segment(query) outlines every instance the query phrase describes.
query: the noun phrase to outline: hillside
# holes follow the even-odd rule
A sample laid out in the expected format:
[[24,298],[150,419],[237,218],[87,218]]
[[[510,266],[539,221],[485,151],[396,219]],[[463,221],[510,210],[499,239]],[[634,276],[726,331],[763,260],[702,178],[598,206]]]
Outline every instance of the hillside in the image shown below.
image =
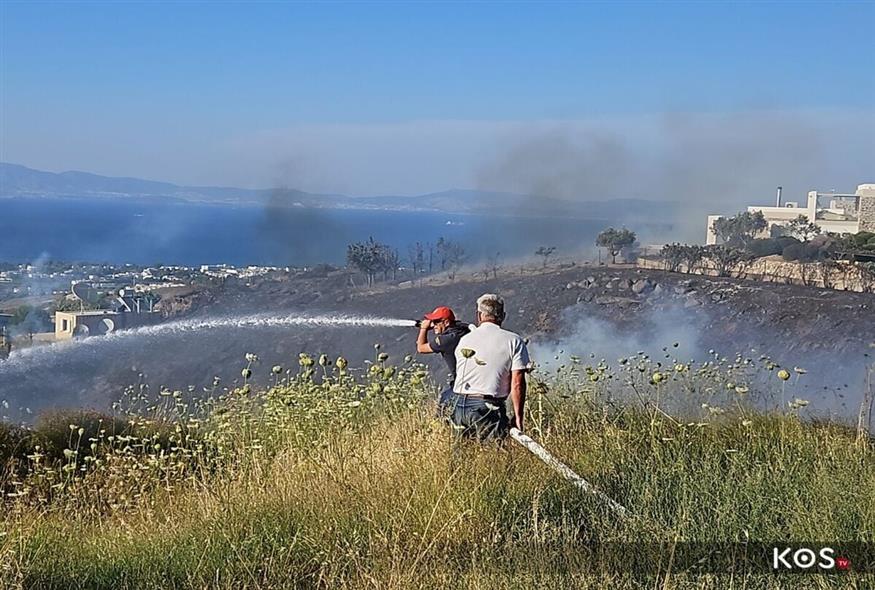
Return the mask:
[[[797,393],[811,396],[810,412],[830,413],[852,421],[859,409],[865,365],[870,364],[875,323],[873,295],[781,285],[763,285],[744,280],[710,278],[655,271],[580,265],[562,268],[510,268],[500,271],[497,278],[467,274],[452,283],[441,277],[402,287],[382,285],[372,291],[362,288],[359,278],[340,270],[325,277],[298,277],[282,281],[255,281],[251,286],[229,285],[166,299],[161,306],[174,320],[204,321],[258,315],[283,318],[331,314],[371,317],[416,318],[438,305],[450,305],[463,320],[473,321],[472,304],[482,292],[502,293],[509,305],[508,327],[532,339],[538,362],[550,362],[555,351],[609,358],[641,350],[657,355],[677,341],[679,354],[704,359],[712,349],[727,357],[738,353],[755,358],[766,352],[785,366],[811,368]],[[163,386],[179,389],[209,387],[216,376],[226,385],[238,377],[237,361],[246,352],[258,353],[266,366],[285,363],[302,352],[336,351],[357,365],[373,357],[373,344],[378,343],[395,359],[411,353],[416,331],[401,327],[273,327],[178,329],[170,322],[162,331],[140,337],[88,341],[87,345],[0,366],[0,399],[8,400],[12,417],[29,419],[15,409],[27,406],[33,411],[49,406],[107,408],[126,386],[144,382],[154,391]],[[423,357],[440,379],[440,359]],[[31,371],[27,362],[38,362],[43,371]]]
[[102,176],[85,172],[71,171],[57,173],[41,171],[10,163],[0,163],[0,197],[60,197],[134,199],[174,199],[186,201],[237,205],[241,204],[286,207],[389,210],[394,211],[431,211],[462,214],[495,214],[528,217],[571,217],[585,219],[599,218],[659,221],[674,219],[677,204],[634,199],[572,201],[539,196],[489,191],[456,189],[422,195],[406,196],[375,196],[357,197],[335,194],[315,194],[289,188],[248,189],[242,188],[206,186],[182,186],[170,183],[134,178]]

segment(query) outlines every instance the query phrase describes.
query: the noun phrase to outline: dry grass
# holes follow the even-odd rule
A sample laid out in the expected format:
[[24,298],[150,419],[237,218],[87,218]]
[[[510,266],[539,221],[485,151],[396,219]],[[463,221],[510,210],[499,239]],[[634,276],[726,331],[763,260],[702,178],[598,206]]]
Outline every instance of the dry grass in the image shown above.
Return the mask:
[[[244,394],[239,390],[197,409],[172,395],[128,418],[139,434],[110,441],[97,436],[88,462],[79,454],[52,466],[32,462],[24,474],[6,479],[7,498],[0,526],[0,572],[6,586],[36,588],[559,588],[782,588],[789,579],[758,575],[714,576],[666,572],[635,575],[584,557],[581,548],[593,542],[636,541],[834,540],[875,542],[875,451],[846,427],[802,422],[796,415],[758,415],[736,403],[688,422],[676,422],[651,405],[615,409],[603,402],[604,394],[635,386],[642,395],[662,398],[689,394],[685,388],[713,376],[689,367],[653,384],[652,371],[637,371],[637,361],[616,367],[569,367],[531,400],[530,429],[543,443],[586,478],[630,509],[635,518],[621,521],[593,498],[580,494],[517,445],[484,445],[456,440],[421,401],[431,393],[420,368],[408,363],[395,368],[378,361],[360,378],[304,357],[299,374],[285,374],[270,392]],[[815,576],[792,577],[793,588],[871,587],[872,578]]]

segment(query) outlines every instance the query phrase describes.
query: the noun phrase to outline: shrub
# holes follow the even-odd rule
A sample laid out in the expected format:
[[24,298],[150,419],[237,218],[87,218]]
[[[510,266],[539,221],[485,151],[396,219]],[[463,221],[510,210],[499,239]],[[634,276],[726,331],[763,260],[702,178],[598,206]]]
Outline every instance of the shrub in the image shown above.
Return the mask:
[[798,261],[803,254],[804,248],[802,244],[791,244],[785,247],[782,252],[782,256],[784,260],[789,261]]
[[782,253],[783,258],[788,261],[811,262],[823,259],[826,255],[827,249],[818,247],[816,244],[808,243],[796,243],[785,247]]
[[[782,237],[775,238],[776,242],[781,246],[782,250],[788,246],[794,244],[801,244],[800,240],[794,237],[790,236],[780,236]],[[778,252],[779,255],[782,252]]]
[[778,238],[768,238],[766,239],[757,239],[753,240],[747,244],[746,249],[749,253],[758,258],[761,257],[781,254],[786,246]]
[[875,233],[867,231],[862,231],[850,237],[856,245],[861,246],[865,245],[872,242],[875,238]]
[[28,438],[30,434],[27,429],[11,424],[0,422],[0,472],[2,472],[3,466],[7,465],[11,459],[23,459],[29,451]]
[[128,423],[124,420],[91,410],[58,409],[44,412],[37,418],[33,431],[35,443],[41,445],[46,455],[53,459],[61,459],[65,449],[74,449],[80,446],[86,450],[89,446],[88,440],[124,433],[130,429]]

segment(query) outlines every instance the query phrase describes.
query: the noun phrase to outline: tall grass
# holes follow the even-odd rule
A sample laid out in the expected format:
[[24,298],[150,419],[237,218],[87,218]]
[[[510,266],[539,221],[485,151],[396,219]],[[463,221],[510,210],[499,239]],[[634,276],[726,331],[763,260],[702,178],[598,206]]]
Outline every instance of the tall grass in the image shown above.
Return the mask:
[[[828,576],[698,575],[671,571],[669,549],[650,573],[631,573],[581,551],[594,543],[698,541],[875,541],[875,453],[869,440],[838,424],[805,422],[797,416],[805,400],[791,399],[780,412],[762,413],[750,410],[750,395],[778,395],[786,386],[769,359],[719,359],[699,365],[673,362],[664,367],[643,355],[587,366],[577,358],[532,381],[528,430],[558,457],[633,513],[633,518],[619,519],[595,498],[580,493],[518,446],[458,441],[424,401],[434,393],[423,369],[408,359],[396,367],[381,353],[363,371],[352,371],[343,359],[300,357],[296,371],[272,368],[275,385],[257,393],[248,384],[195,403],[179,392],[163,391],[153,400],[138,394],[120,422],[66,423],[57,413],[50,422],[67,438],[63,449],[51,451],[46,442],[64,439],[29,432],[15,439],[27,452],[11,453],[2,482],[5,495],[0,531],[0,575],[5,586],[36,588],[529,588],[694,588],[871,587],[872,580],[861,575]],[[248,356],[246,368],[259,371],[256,357]]]

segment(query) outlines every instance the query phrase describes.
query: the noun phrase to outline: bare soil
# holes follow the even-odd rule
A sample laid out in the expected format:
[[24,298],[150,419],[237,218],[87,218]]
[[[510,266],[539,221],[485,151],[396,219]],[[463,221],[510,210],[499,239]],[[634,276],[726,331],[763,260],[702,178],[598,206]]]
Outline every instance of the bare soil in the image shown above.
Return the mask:
[[[177,293],[161,302],[169,320],[254,313],[303,314],[337,313],[395,318],[418,318],[439,304],[451,306],[462,320],[474,321],[474,300],[486,291],[500,293],[507,302],[508,318],[505,326],[541,343],[573,337],[581,318],[600,321],[619,339],[630,333],[659,335],[668,326],[689,327],[697,333],[697,346],[731,353],[760,349],[788,365],[823,366],[820,384],[856,389],[875,349],[875,296],[789,285],[764,284],[736,279],[720,279],[619,266],[565,265],[545,269],[534,267],[501,270],[496,278],[467,274],[452,282],[443,277],[400,286],[362,287],[362,278],[344,271],[280,281],[271,280]],[[411,328],[293,328],[209,330],[202,333],[119,340],[110,345],[86,347],[42,360],[40,366],[0,369],[0,399],[10,400],[10,417],[16,418],[15,408],[57,406],[107,407],[128,384],[145,383],[155,392],[161,385],[177,389],[209,387],[216,375],[229,387],[239,375],[247,352],[258,354],[261,361],[255,372],[257,382],[267,382],[270,365],[296,366],[299,352],[347,356],[353,366],[373,357],[376,342],[397,361],[414,352],[415,330]],[[440,359],[424,358],[434,368],[440,375]],[[601,350],[573,352],[601,354]]]

